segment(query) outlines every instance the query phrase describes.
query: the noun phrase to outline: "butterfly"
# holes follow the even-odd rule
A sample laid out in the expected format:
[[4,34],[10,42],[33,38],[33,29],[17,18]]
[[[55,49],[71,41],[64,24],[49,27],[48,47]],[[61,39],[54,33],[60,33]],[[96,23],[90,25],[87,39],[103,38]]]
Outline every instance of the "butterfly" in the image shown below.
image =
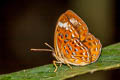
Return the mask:
[[72,68],[71,65],[80,66],[82,66],[90,64],[94,62],[96,62],[99,57],[101,53],[101,50],[102,46],[99,39],[98,39],[94,36],[88,31],[88,28],[85,22],[71,10],[68,10],[60,16],[57,22],[55,31],[54,36],[54,48],[52,48],[49,44],[45,43],[47,46],[51,48],[52,49],[30,49],[33,51],[52,51],[53,56],[56,58],[56,61],[53,61],[54,66],[56,67],[54,71],[55,72],[56,72],[58,68],[56,64],[57,63],[59,63],[61,67],[62,64],[66,64],[71,68]]

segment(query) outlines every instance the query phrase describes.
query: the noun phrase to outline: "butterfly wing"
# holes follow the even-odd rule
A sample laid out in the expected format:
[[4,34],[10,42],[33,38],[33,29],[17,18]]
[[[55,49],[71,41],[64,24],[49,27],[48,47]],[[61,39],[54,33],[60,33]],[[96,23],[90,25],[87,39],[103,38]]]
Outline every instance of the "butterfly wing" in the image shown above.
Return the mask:
[[63,47],[61,51],[64,55],[64,57],[68,62],[69,64],[76,65],[81,65],[82,66],[90,63],[91,61],[90,62],[91,57],[89,53],[89,50],[81,43],[79,39],[75,38],[72,38],[74,39],[71,39],[63,45]]
[[[78,32],[70,21],[67,15],[65,13],[63,14],[62,14],[58,20],[55,31],[54,40],[54,46],[55,50],[56,54],[55,52],[55,57],[57,57],[57,60],[61,61],[63,63],[69,63],[75,65],[84,65],[89,63],[89,58],[90,58],[89,56],[88,49],[84,46],[80,42],[79,38],[80,36]],[[77,52],[74,52],[74,50],[78,50]],[[74,49],[75,45],[77,47]],[[71,45],[72,51],[70,48]],[[84,56],[81,55],[85,54],[84,55]],[[77,44],[76,42],[77,40]],[[68,48],[69,46],[69,50]],[[67,53],[68,51],[68,55]],[[79,44],[81,45],[78,45]],[[77,55],[74,55],[75,54]]]
[[91,59],[91,61],[92,63],[96,61],[100,55],[101,51],[102,44],[101,46],[100,40],[99,40],[96,38],[90,33],[88,33],[88,36],[87,34],[85,41],[84,39],[83,44],[89,49],[91,56],[92,61]]
[[[98,58],[100,54],[101,49],[101,45],[100,41],[93,36],[93,35],[88,32],[88,30],[87,26],[84,21],[73,12],[69,10],[67,11],[63,14],[62,14],[58,20],[55,31],[54,40],[54,44],[55,52],[54,56],[55,56],[57,60],[63,63],[67,63],[75,65],[84,65],[89,64],[96,61]],[[92,46],[89,45],[92,44]]]
[[87,26],[83,20],[72,11],[70,10],[69,10],[65,12],[65,14],[68,18],[69,20],[72,24],[75,29],[78,33],[80,37],[79,38],[82,43],[88,48],[91,56],[91,62],[95,62],[98,58],[101,52],[102,44],[101,46],[100,40],[99,40],[96,38],[90,33],[89,32]]
[[59,61],[64,61],[63,58],[62,54],[60,53],[62,53],[61,50],[63,48],[63,44],[64,44],[72,38],[75,37],[77,37],[78,39],[79,35],[76,31],[72,26],[68,20],[68,19],[63,13],[58,20],[55,31],[54,40],[54,46],[55,50],[56,54],[55,52],[56,57],[57,57],[61,60]]
[[85,38],[88,32],[88,29],[86,24],[78,15],[77,17],[77,13],[76,15],[73,11],[69,10],[65,12],[65,14],[69,20],[70,22],[78,33],[79,35],[80,41],[83,41]]

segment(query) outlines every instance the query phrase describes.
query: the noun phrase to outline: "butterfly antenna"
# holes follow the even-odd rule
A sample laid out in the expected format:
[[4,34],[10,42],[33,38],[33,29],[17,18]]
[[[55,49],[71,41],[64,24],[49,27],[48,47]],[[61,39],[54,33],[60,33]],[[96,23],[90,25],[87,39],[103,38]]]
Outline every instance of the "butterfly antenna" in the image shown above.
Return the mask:
[[51,49],[36,49],[32,48],[29,50],[34,51],[48,51],[53,52],[54,51],[53,47],[48,44],[49,43],[43,43]]
[[54,50],[54,48],[47,43],[43,43],[50,48],[52,49],[50,50]]

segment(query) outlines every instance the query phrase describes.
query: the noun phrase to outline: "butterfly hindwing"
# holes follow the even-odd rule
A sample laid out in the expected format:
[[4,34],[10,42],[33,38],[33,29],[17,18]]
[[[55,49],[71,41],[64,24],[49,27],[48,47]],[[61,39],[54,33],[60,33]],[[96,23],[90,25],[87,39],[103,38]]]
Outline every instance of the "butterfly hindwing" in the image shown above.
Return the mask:
[[100,55],[101,51],[101,48],[102,46],[99,40],[96,38],[90,33],[86,36],[86,38],[83,42],[83,44],[89,49],[91,56],[91,57],[92,60],[90,61],[95,62],[97,60]]

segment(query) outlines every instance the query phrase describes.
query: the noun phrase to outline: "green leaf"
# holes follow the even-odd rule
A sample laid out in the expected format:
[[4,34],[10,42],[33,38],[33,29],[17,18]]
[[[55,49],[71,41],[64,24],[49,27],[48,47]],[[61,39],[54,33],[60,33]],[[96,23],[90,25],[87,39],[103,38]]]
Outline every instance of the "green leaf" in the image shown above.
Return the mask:
[[79,66],[73,66],[72,65],[73,69],[71,69],[67,66],[66,65],[62,65],[62,67],[58,68],[58,71],[57,72],[53,72],[55,68],[53,65],[54,64],[51,64],[47,65],[34,68],[20,71],[8,74],[5,74],[0,76],[0,80],[60,80],[70,78],[75,76],[84,74],[89,72],[92,73],[96,71],[105,70],[116,68],[119,68],[120,66],[120,43],[116,43],[118,44],[111,45],[102,49],[102,52],[100,57],[97,62],[91,64],[86,66],[81,67]]

